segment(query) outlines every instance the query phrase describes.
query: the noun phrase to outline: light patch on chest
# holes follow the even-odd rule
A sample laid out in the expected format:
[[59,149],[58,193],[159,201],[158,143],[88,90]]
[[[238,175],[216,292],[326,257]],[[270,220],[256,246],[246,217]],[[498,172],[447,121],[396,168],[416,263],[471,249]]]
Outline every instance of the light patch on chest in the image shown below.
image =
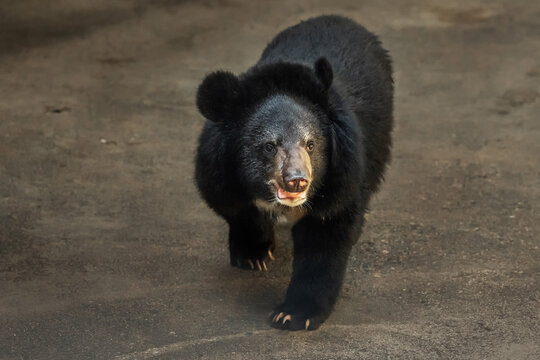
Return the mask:
[[258,199],[255,201],[255,205],[262,210],[273,214],[276,218],[278,223],[285,224],[294,224],[306,215],[306,209],[302,207],[286,207],[277,205]]
[[286,223],[287,222],[293,224],[300,220],[302,218],[306,215],[306,211],[305,208],[296,207],[292,207],[284,210],[282,215],[280,216],[284,217]]

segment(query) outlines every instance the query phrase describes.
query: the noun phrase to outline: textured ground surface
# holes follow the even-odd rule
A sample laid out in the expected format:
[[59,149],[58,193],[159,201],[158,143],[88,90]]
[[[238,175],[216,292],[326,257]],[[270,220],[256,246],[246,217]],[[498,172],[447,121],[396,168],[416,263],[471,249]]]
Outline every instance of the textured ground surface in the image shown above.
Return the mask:
[[[458,1],[454,2],[326,0],[267,2],[231,0],[215,1],[55,1],[4,1],[0,6],[0,359],[435,359],[540,359],[540,1]],[[277,31],[308,17],[325,13],[346,14],[378,33],[396,61],[396,122],[394,160],[381,192],[375,197],[366,229],[351,258],[342,297],[332,317],[316,332],[288,333],[267,327],[264,317],[283,297],[291,271],[291,243],[286,232],[281,230],[275,261],[267,273],[255,273],[233,269],[228,265],[225,224],[201,203],[193,184],[193,155],[202,120],[194,105],[195,88],[206,72],[221,67],[240,72],[255,62],[264,47]]]

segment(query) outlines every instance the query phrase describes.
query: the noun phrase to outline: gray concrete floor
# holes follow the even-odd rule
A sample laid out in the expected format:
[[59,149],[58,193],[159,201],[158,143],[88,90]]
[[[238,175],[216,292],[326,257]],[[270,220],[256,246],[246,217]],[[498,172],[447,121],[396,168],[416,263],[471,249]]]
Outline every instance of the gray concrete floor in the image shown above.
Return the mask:
[[[322,0],[300,1],[118,1],[3,1],[0,7],[0,359],[501,359],[540,359],[540,95],[540,1],[394,1]],[[316,332],[287,333],[268,328],[264,317],[283,297],[291,271],[291,242],[285,230],[280,231],[276,260],[267,273],[244,272],[228,266],[225,224],[202,203],[193,184],[193,158],[197,135],[203,122],[194,105],[195,88],[206,73],[220,67],[240,72],[255,62],[265,45],[278,31],[303,19],[323,13],[346,14],[378,33],[395,60],[396,118],[394,160],[382,190],[375,198],[365,231],[351,258],[343,294],[332,317]]]

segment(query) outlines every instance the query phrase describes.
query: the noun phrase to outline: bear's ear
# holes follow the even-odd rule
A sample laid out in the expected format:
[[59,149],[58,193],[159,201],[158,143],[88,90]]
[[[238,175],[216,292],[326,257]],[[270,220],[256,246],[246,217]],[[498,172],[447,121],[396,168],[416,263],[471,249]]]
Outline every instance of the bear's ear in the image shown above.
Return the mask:
[[237,113],[237,110],[241,103],[243,97],[242,90],[239,79],[235,75],[230,72],[222,71],[218,71],[208,75],[203,81],[199,87],[197,93],[197,106],[202,115],[209,120],[216,122],[223,121],[232,117]]
[[333,79],[333,71],[331,65],[325,57],[321,57],[315,62],[314,67],[315,72],[318,78],[321,82],[327,91],[330,86]]

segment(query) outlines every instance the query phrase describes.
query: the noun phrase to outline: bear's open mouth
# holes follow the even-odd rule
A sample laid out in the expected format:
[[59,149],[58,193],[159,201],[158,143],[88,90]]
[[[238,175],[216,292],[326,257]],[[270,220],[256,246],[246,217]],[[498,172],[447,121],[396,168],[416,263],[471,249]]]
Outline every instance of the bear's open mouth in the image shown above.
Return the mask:
[[280,188],[278,188],[278,192],[277,193],[278,199],[282,200],[286,199],[291,200],[305,199],[306,197],[306,191],[302,192],[288,192]]
[[277,201],[282,204],[288,206],[292,207],[297,206],[302,204],[306,201],[307,195],[307,190],[302,192],[288,192],[278,187],[277,190]]
[[271,202],[277,201],[279,203],[286,206],[293,207],[301,205],[307,201],[307,194],[309,190],[309,187],[305,190],[301,192],[289,192],[285,190],[280,186],[278,184],[275,180],[271,180],[267,183],[270,185],[271,190],[275,197]]

